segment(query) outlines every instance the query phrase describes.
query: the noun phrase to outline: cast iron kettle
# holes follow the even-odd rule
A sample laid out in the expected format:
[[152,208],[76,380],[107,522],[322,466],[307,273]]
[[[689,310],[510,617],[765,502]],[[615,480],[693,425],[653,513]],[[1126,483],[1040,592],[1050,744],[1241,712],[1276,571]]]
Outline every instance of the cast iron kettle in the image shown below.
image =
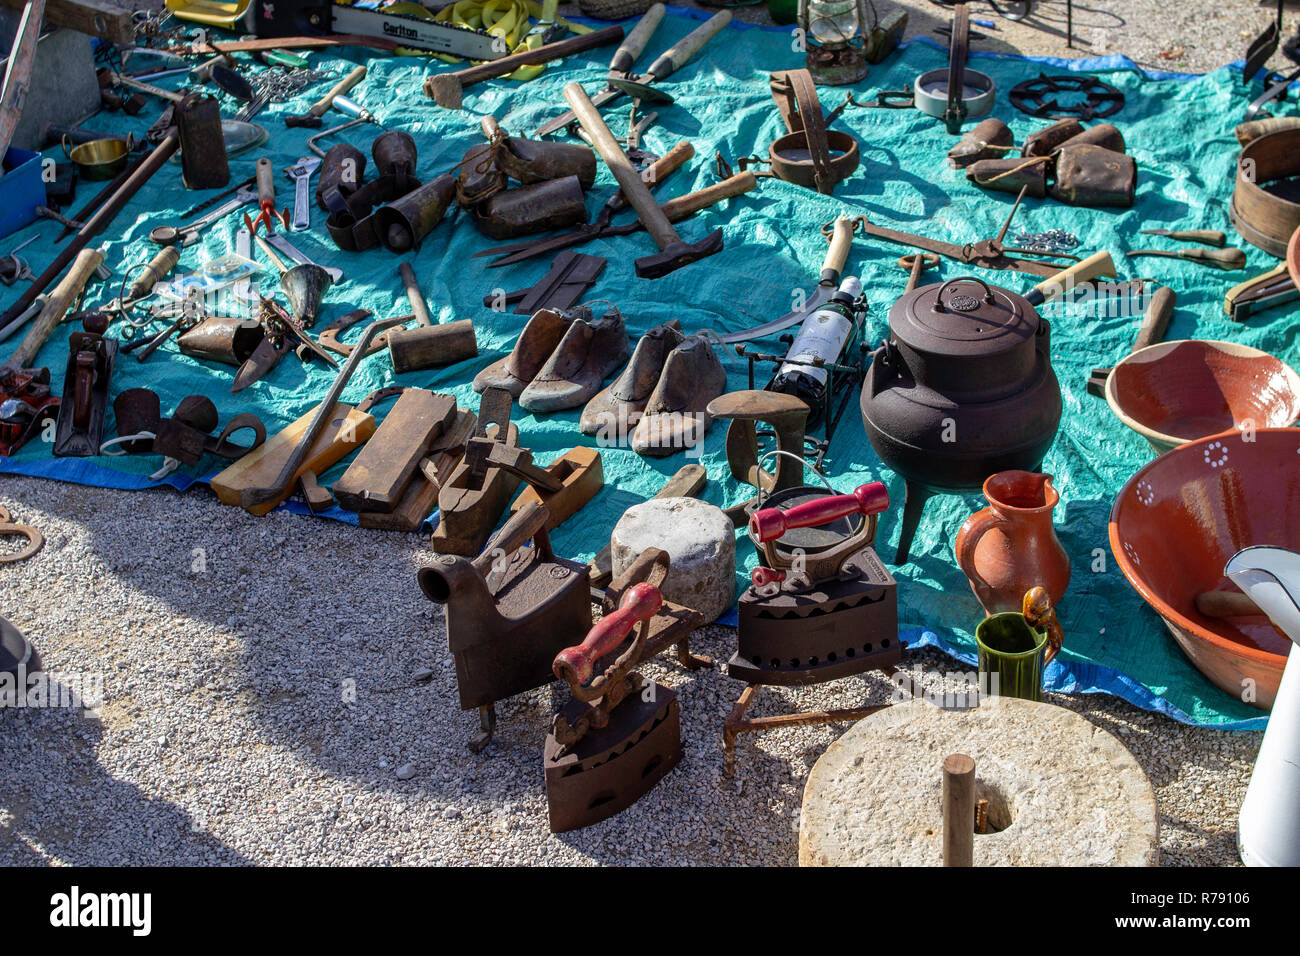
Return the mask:
[[907,495],[896,563],[905,562],[926,501],[934,493],[977,491],[989,474],[1012,469],[1036,471],[1054,439],[1062,412],[1060,387],[1049,360],[1050,327],[1023,296],[972,277],[959,277],[913,290],[895,303],[889,314],[890,336],[873,354],[861,395],[861,414],[868,438],[882,461],[905,479]]

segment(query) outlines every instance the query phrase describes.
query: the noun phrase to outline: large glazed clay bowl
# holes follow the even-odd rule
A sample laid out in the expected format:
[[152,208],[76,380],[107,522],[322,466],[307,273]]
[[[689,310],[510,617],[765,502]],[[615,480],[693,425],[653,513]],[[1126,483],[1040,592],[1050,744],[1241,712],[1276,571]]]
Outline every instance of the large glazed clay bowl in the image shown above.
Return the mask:
[[1235,428],[1257,429],[1290,426],[1300,417],[1300,376],[1285,363],[1263,351],[1228,341],[1184,340],[1156,344],[1134,352],[1117,364],[1106,382],[1106,398],[1112,410],[1123,422],[1144,436],[1160,454],[1186,442]]
[[1165,622],[1181,649],[1202,673],[1224,691],[1240,699],[1253,686],[1255,707],[1271,709],[1290,644],[1263,616],[1214,619],[1201,614],[1194,603],[1198,593],[1229,587],[1223,575],[1224,564],[1242,547],[1266,544],[1300,551],[1300,428],[1259,429],[1251,441],[1242,433],[1230,431],[1184,444],[1150,462],[1123,487],[1113,506],[1109,527],[1110,545],[1123,574]]

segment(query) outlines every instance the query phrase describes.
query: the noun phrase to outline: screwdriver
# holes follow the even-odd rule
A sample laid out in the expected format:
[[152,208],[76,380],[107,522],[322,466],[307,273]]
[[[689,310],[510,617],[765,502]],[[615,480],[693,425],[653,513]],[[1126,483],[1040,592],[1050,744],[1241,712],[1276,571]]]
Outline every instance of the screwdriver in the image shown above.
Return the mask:
[[1242,269],[1246,264],[1246,255],[1241,249],[1230,247],[1222,249],[1161,250],[1151,249],[1129,251],[1127,255],[1131,257],[1142,256],[1157,256],[1181,259],[1194,262],[1227,271]]

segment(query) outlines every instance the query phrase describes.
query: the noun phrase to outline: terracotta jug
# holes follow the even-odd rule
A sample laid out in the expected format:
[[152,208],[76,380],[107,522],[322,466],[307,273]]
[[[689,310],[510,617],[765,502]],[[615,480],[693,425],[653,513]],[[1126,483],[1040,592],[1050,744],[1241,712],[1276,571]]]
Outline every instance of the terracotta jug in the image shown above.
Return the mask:
[[982,490],[990,506],[970,516],[958,532],[955,548],[958,563],[970,581],[972,590],[987,614],[1020,610],[1023,595],[1036,585],[1045,588],[1053,606],[1060,604],[1070,579],[1070,562],[1053,528],[1052,513],[1059,500],[1050,475],[1017,470],[998,472],[985,480]]

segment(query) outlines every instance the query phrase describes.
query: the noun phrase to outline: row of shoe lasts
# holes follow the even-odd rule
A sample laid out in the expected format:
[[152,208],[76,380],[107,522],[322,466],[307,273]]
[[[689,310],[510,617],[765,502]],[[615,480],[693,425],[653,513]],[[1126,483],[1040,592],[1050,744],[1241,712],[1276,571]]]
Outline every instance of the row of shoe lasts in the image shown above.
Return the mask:
[[639,454],[662,458],[701,442],[712,421],[705,407],[726,390],[726,374],[709,341],[701,335],[684,335],[676,319],[657,326],[642,336],[622,373],[602,391],[603,381],[629,357],[629,339],[623,315],[614,307],[597,320],[589,308],[580,306],[567,310],[542,309],[529,320],[510,354],[479,372],[472,385],[478,393],[493,385],[509,390],[526,410],[535,414],[584,407],[580,420],[580,431],[609,445],[629,444]]

